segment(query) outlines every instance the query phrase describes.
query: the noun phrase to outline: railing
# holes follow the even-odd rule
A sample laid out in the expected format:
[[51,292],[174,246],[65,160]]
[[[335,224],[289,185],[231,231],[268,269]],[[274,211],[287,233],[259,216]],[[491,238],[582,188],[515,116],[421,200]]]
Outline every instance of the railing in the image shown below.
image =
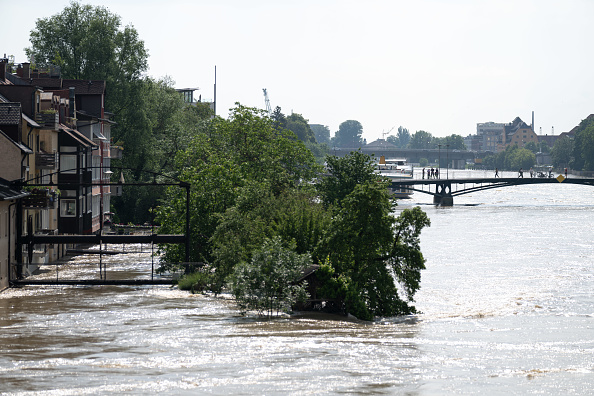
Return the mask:
[[123,147],[119,146],[112,145],[111,147],[110,145],[110,158],[113,159],[122,159],[123,151]]
[[57,208],[58,196],[55,190],[44,188],[34,188],[29,196],[23,197],[23,209],[52,209]]
[[41,169],[57,169],[58,161],[58,152],[52,153],[42,153],[40,152],[35,154],[35,162],[36,168]]
[[56,113],[37,113],[35,116],[35,121],[41,125],[46,128],[55,129],[56,129],[59,124],[59,115],[56,111]]

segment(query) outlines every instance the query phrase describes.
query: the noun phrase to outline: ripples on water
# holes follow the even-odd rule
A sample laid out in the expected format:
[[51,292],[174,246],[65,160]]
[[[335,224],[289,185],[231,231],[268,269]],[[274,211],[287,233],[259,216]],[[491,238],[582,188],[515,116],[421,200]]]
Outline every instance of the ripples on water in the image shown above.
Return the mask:
[[[592,233],[594,221],[594,189],[568,185],[555,190],[542,186],[505,188],[456,198],[454,208],[433,208],[429,197],[416,194],[400,207],[420,204],[430,217],[433,225],[422,233],[422,247],[427,263],[416,305],[423,313],[414,317],[382,319],[373,324],[350,318],[305,314],[267,321],[238,315],[230,299],[190,294],[167,287],[28,287],[0,293],[0,392],[7,394],[69,395],[122,393],[131,394],[369,394],[588,394],[594,387],[594,287]],[[150,258],[145,254],[109,257],[108,278],[118,270],[145,275]],[[60,269],[61,277],[77,271],[87,277],[96,276],[97,268]]]

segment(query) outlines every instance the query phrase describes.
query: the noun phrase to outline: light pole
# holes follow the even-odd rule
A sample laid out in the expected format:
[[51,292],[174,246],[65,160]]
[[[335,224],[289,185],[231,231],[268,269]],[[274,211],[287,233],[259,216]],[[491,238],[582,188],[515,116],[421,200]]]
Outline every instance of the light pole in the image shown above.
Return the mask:
[[448,152],[449,144],[446,144],[446,179],[449,179],[449,167]]
[[440,167],[441,165],[440,160],[440,156],[441,144],[438,144],[438,178],[441,178],[441,171]]

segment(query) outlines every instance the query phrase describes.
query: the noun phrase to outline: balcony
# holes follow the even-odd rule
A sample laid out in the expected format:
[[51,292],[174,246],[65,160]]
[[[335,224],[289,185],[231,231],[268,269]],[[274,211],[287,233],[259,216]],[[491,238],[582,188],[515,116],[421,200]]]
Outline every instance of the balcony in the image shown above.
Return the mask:
[[59,114],[56,112],[49,112],[47,113],[37,113],[35,116],[35,121],[43,127],[47,129],[51,129],[55,130],[59,124]]
[[43,188],[34,188],[29,196],[23,198],[23,209],[56,209],[58,200],[58,195],[56,191],[51,189]]
[[58,153],[49,153],[39,152],[35,154],[35,165],[37,169],[53,169],[53,170],[57,169],[58,161]]
[[110,147],[110,158],[113,159],[122,159],[123,149],[123,147],[121,146],[117,146],[113,145],[111,146]]

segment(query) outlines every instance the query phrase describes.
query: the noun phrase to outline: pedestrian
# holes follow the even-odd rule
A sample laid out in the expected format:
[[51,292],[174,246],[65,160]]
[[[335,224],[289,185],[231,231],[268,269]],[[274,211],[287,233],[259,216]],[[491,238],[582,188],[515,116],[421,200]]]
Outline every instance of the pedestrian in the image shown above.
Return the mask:
[[568,171],[566,167],[564,170],[565,174],[565,178],[567,178]]
[[498,178],[499,177],[498,172],[498,168],[496,168],[495,171],[495,178]]
[[519,170],[518,176],[519,178],[523,178],[523,171],[521,167]]
[[425,179],[425,168],[423,168],[422,173],[422,179]]
[[533,175],[533,170],[534,169],[530,168],[530,176],[532,179]]
[[438,179],[439,177],[439,169],[436,169],[435,172],[435,178]]

